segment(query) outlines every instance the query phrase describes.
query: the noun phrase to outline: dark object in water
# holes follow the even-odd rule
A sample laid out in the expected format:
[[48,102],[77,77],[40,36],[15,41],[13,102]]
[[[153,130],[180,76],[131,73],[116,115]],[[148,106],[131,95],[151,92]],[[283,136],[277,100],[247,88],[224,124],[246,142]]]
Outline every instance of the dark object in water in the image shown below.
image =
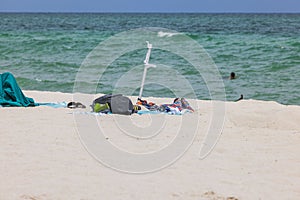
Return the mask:
[[236,76],[234,72],[231,72],[229,79],[231,80],[236,78]]
[[240,98],[236,100],[236,102],[242,100],[243,98],[243,94],[241,94]]

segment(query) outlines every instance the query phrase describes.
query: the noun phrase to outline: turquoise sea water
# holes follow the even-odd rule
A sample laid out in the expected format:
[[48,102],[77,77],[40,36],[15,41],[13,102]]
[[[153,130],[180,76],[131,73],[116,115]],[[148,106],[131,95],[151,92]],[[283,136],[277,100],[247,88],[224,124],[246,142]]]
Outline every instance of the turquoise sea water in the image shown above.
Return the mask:
[[[0,73],[9,71],[15,75],[22,89],[31,90],[72,92],[77,71],[88,54],[101,42],[121,32],[143,27],[159,27],[173,30],[186,35],[200,44],[214,60],[224,81],[227,100],[231,101],[237,99],[242,94],[248,99],[270,100],[285,104],[293,104],[300,105],[300,14],[160,14],[156,13],[146,14],[108,14],[87,14],[83,13],[77,14],[50,13],[46,14],[14,13],[0,13]],[[146,43],[145,48],[140,51],[127,53],[107,68],[97,87],[97,92],[108,93],[112,91],[116,83],[131,67],[143,64],[146,52]],[[151,57],[151,63],[161,63],[173,67],[189,81],[199,99],[210,99],[205,83],[193,68],[189,67],[189,63],[185,62],[180,58],[158,50],[154,47]],[[149,84],[145,86],[143,96],[175,97],[170,88],[177,87],[175,78],[167,77],[168,85],[161,85]],[[172,34],[158,30],[157,37],[172,37],[180,41],[179,34]],[[155,76],[168,76],[157,69],[153,69],[146,81]],[[226,79],[233,70],[236,74],[238,79],[230,80]],[[97,66],[90,71],[91,76],[97,73]],[[87,75],[85,84],[96,84],[90,81]],[[140,85],[141,77],[137,77],[136,87]],[[138,87],[134,94],[138,96]]]

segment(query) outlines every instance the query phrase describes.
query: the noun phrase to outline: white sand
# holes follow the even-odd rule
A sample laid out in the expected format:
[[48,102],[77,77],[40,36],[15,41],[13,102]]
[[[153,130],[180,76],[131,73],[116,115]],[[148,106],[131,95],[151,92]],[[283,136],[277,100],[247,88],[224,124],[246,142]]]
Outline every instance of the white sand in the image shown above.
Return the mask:
[[[224,128],[221,137],[212,152],[203,160],[199,159],[199,152],[205,137],[205,133],[208,128],[212,112],[211,103],[207,101],[198,101],[200,108],[196,113],[188,114],[190,119],[200,119],[198,132],[192,145],[180,159],[172,165],[156,172],[138,175],[118,172],[103,165],[90,155],[80,141],[72,112],[84,111],[79,109],[73,110],[65,108],[54,108],[43,106],[31,108],[0,108],[1,125],[0,140],[0,171],[1,175],[0,192],[0,199],[6,200],[13,199],[49,200],[82,199],[126,199],[130,200],[139,199],[185,199],[260,199],[300,199],[300,106],[287,106],[272,102],[248,100],[238,102],[226,102],[226,111]],[[121,148],[137,153],[153,151],[169,143],[173,136],[173,130],[181,116],[158,115],[133,115],[128,118],[138,125],[148,127],[151,120],[163,118],[166,122],[165,133],[152,138],[141,140],[126,136],[120,136],[115,124],[116,120],[113,115],[96,117],[108,140]],[[34,98],[36,102],[53,102],[72,101],[72,94],[26,91],[26,95]],[[157,99],[151,98],[151,101],[169,103],[171,99]],[[196,105],[196,101],[191,101],[192,105]],[[88,106],[90,102],[82,102]],[[129,129],[133,124],[128,124]]]

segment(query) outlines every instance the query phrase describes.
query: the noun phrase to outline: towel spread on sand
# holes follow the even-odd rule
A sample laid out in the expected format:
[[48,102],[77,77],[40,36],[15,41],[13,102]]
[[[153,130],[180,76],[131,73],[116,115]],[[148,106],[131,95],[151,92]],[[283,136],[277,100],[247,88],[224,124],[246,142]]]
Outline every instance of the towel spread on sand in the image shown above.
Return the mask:
[[55,102],[51,102],[49,103],[38,103],[39,106],[48,106],[54,108],[67,108],[67,103],[65,102],[61,102],[53,103]]
[[138,114],[152,114],[165,113],[173,115],[181,115],[190,112],[194,112],[194,109],[193,109],[185,98],[175,98],[172,104],[164,104],[158,105],[152,102],[148,102],[145,100],[138,99],[138,104],[143,106],[149,110],[146,111],[139,111]]
[[12,74],[8,72],[1,74],[0,75],[0,105],[4,107],[9,107],[13,106],[20,107],[36,106],[39,105],[35,103],[33,98],[30,98],[25,96],[20,88],[17,83],[16,80]]

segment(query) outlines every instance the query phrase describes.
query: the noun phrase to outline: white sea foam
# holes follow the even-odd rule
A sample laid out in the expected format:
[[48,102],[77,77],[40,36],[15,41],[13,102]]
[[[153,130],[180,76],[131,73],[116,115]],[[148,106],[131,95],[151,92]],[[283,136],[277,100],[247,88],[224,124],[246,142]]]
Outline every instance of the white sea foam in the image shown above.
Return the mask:
[[159,31],[158,33],[158,37],[171,37],[177,35],[181,35],[182,33],[171,32],[167,32]]

